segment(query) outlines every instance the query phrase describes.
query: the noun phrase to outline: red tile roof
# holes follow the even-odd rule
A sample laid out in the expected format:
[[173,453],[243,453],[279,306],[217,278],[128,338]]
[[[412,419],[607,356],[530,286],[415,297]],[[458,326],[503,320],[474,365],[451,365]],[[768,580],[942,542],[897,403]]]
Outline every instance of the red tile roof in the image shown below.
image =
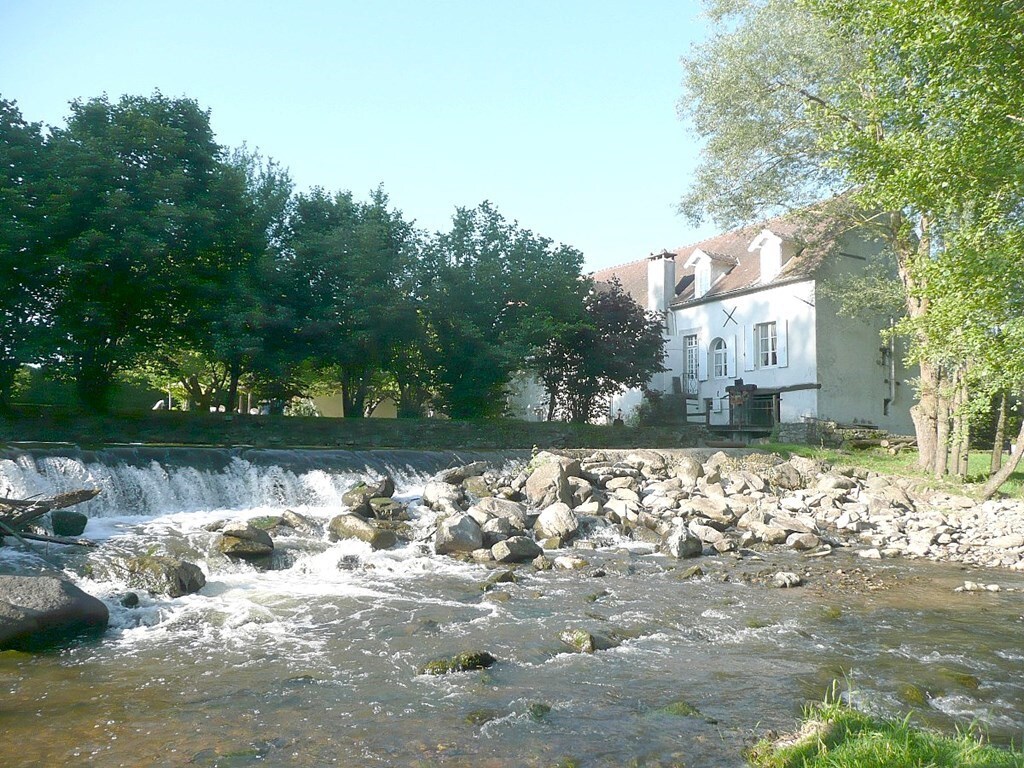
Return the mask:
[[[751,243],[765,228],[784,239],[798,242],[798,253],[784,264],[779,274],[772,280],[771,284],[810,277],[828,250],[828,234],[835,228],[827,227],[823,221],[809,219],[807,210],[769,220],[763,223],[745,227],[670,251],[674,256],[677,283],[674,304],[683,303],[694,300],[694,270],[684,266],[692,254],[699,249],[717,261],[726,262],[731,268],[713,284],[705,296],[709,299],[757,286],[760,278],[760,253],[747,251]],[[591,276],[597,282],[608,282],[616,277],[627,293],[644,308],[647,304],[647,280],[648,258],[596,271]]]

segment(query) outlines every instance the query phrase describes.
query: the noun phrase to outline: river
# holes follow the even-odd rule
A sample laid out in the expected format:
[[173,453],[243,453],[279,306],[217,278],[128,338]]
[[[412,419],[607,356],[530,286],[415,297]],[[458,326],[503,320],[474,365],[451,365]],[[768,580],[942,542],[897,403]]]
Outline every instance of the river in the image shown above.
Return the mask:
[[[779,591],[739,579],[744,569],[801,570],[805,557],[779,550],[740,560],[730,555],[675,562],[634,542],[603,537],[573,551],[590,562],[583,571],[518,569],[518,580],[482,589],[493,569],[434,555],[426,540],[375,552],[361,542],[281,536],[273,570],[229,560],[217,552],[209,523],[279,513],[286,507],[322,521],[341,510],[340,495],[360,478],[388,473],[397,481],[399,498],[414,505],[413,531],[427,539],[434,514],[414,504],[427,477],[443,467],[482,457],[471,453],[261,451],[128,448],[91,452],[70,448],[0,451],[0,495],[50,494],[87,485],[103,487],[101,497],[78,508],[91,516],[85,535],[102,542],[98,553],[52,549],[37,556],[10,545],[0,549],[0,572],[36,572],[57,566],[110,607],[112,625],[101,638],[43,654],[0,653],[0,766],[570,766],[743,766],[742,748],[768,729],[790,730],[807,702],[821,700],[833,685],[860,706],[887,716],[913,711],[915,721],[948,731],[974,723],[999,744],[1024,739],[1024,591],[1024,575],[916,561],[885,560],[868,566],[889,589],[798,588]],[[169,551],[197,562],[208,581],[201,593],[176,599],[142,594],[138,608],[121,606],[125,585],[81,577],[85,563],[106,551]],[[433,677],[416,673],[425,661],[471,649],[487,650],[499,660],[489,670]],[[615,647],[592,654],[570,653],[558,633],[577,627],[613,638]],[[866,563],[840,551],[817,566],[852,573]],[[1000,584],[1000,592],[956,593],[952,590],[966,580]],[[684,580],[683,571],[696,561],[706,575]],[[497,464],[523,460],[522,455],[489,456]]]

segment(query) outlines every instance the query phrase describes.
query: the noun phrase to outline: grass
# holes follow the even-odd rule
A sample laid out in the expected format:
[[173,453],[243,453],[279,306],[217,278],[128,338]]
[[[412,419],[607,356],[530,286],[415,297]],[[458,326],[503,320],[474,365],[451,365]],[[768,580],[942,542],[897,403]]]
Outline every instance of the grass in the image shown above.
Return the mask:
[[946,736],[912,726],[907,718],[900,720],[888,720],[876,718],[836,701],[828,701],[808,709],[800,731],[792,737],[774,741],[763,740],[749,750],[746,757],[750,765],[760,768],[1024,768],[1024,752],[1013,748],[1005,749],[987,744],[974,731],[959,732],[954,736]]
[[[887,475],[915,478],[928,486],[959,494],[971,495],[988,477],[991,457],[989,451],[975,450],[969,454],[967,483],[951,478],[939,480],[919,469],[917,465],[918,455],[916,450],[903,450],[895,456],[890,456],[885,449],[875,448],[856,449],[822,448],[807,445],[768,443],[756,447],[762,450],[778,453],[784,457],[797,456],[825,461],[835,466],[859,468]],[[1020,466],[1000,488],[1000,493],[1011,497],[1024,498],[1024,461]]]

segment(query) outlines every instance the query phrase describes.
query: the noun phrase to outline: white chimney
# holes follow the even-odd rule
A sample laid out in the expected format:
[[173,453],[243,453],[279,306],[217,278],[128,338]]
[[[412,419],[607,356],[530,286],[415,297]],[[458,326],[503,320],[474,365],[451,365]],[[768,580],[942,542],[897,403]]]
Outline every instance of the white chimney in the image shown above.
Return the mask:
[[647,310],[664,313],[668,311],[669,306],[675,295],[675,254],[666,250],[659,254],[651,255],[648,260],[647,301]]

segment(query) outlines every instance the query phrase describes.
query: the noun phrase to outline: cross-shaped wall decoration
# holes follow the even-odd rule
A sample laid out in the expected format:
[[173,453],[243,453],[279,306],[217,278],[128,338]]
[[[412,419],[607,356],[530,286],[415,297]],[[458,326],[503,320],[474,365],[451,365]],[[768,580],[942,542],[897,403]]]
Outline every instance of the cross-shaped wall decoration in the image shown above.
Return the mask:
[[727,315],[726,319],[723,324],[723,327],[728,325],[730,321],[738,325],[738,321],[735,320],[733,316],[737,309],[735,306],[732,310],[728,310],[723,307],[723,311]]

